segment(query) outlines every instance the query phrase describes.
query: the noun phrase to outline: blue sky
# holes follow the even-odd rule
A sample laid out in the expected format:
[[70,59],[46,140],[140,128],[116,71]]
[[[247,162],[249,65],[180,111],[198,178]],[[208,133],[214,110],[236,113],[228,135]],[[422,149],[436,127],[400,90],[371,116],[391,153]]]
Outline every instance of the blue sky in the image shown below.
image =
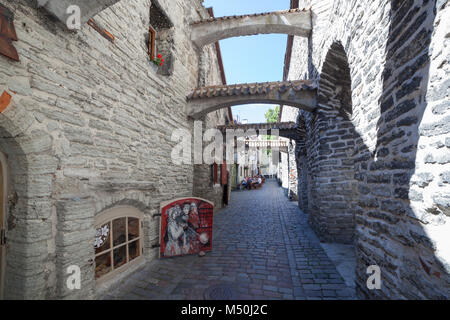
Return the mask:
[[[284,58],[286,49],[287,35],[271,34],[225,39],[220,42],[224,66],[228,84],[274,81],[281,81],[283,76]],[[213,7],[215,17],[258,13],[290,9],[290,0],[205,0],[203,4],[207,7]],[[241,119],[247,119],[249,123],[254,123],[265,122],[264,115],[269,108],[275,106],[265,105],[258,105],[254,105],[233,107],[233,115],[239,115]]]

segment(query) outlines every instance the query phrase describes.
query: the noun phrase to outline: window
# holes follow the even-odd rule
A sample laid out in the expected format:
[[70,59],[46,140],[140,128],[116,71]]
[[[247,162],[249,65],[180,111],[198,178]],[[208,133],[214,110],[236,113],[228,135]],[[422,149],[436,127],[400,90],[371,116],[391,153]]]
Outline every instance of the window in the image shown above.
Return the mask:
[[149,43],[149,56],[154,57],[161,53],[165,63],[158,70],[158,74],[166,76],[170,76],[173,72],[173,53],[175,49],[174,46],[174,31],[173,24],[165,13],[161,6],[159,4],[157,0],[153,0],[150,9],[150,23],[148,45]]
[[149,29],[149,54],[152,59],[156,57],[157,53],[156,52],[156,31],[154,28],[150,26]]
[[96,231],[94,243],[95,253],[95,278],[99,281],[105,281],[110,279],[130,266],[140,262],[143,260],[142,250],[143,244],[142,224],[143,214],[133,207],[117,207],[113,209],[108,210],[96,217],[95,226]]

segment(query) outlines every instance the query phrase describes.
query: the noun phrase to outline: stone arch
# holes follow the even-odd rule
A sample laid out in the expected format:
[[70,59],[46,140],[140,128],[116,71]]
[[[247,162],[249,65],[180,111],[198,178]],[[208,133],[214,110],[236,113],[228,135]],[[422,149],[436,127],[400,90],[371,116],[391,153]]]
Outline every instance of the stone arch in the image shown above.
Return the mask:
[[269,34],[273,33],[294,35],[304,37],[308,37],[311,32],[311,11],[304,9],[292,9],[292,10],[230,17],[212,18],[197,22],[192,25],[192,31],[191,38],[194,43],[200,48],[206,45],[211,44],[223,39],[241,36],[261,34]]
[[0,115],[0,150],[6,157],[9,170],[7,198],[6,227],[6,264],[4,288],[4,299],[42,299],[54,297],[53,284],[56,280],[49,270],[54,269],[55,265],[52,252],[53,242],[52,202],[51,197],[57,164],[55,158],[50,155],[53,144],[53,139],[48,133],[38,128],[37,122],[32,114],[16,103],[13,98],[7,108]]
[[324,105],[330,102],[334,104],[334,109],[339,111],[339,114],[345,118],[350,119],[352,115],[352,100],[351,85],[350,68],[347,60],[347,56],[344,48],[341,42],[337,41],[333,43],[328,51],[323,64],[320,79],[319,103],[324,102]]
[[[355,212],[357,225],[356,244],[356,290],[359,298],[380,299],[445,299],[449,294],[449,254],[445,254],[446,238],[438,236],[445,233],[448,220],[448,199],[441,196],[448,184],[442,183],[445,174],[443,164],[448,164],[448,157],[441,156],[449,147],[444,145],[446,130],[441,130],[448,117],[448,82],[436,75],[445,69],[440,48],[446,36],[444,18],[450,8],[447,2],[431,1],[423,3],[391,0],[371,2],[372,8],[368,10],[367,3],[347,4],[335,1],[326,29],[334,27],[331,36],[325,32],[322,39],[314,41],[316,52],[330,48],[335,39],[340,39],[350,61],[353,103],[352,122],[357,128],[355,154],[355,177],[357,181],[357,203]],[[311,129],[312,142],[320,141],[317,132],[327,133],[335,122],[321,121],[320,109],[328,107],[329,94],[325,94],[319,90],[321,101]],[[382,270],[382,290],[369,290],[366,285],[367,269],[371,265],[378,265]],[[312,59],[310,67],[314,74],[322,73],[329,51],[325,51]],[[355,28],[361,28],[361,21],[368,22],[364,28],[376,31],[366,37],[354,33]],[[358,22],[347,19],[349,12],[360,15]],[[373,18],[377,14],[387,22],[382,25]],[[323,67],[319,73],[314,66],[314,62]],[[311,148],[307,149],[319,153],[319,148]],[[320,156],[311,156],[311,163]],[[382,50],[381,55],[374,54],[378,49]],[[316,38],[319,33],[319,26],[315,30]]]
[[226,85],[197,88],[188,96],[187,115],[194,119],[200,119],[206,114],[226,107],[247,104],[272,104],[287,105],[310,112],[315,110],[317,103],[317,91],[315,81],[299,80],[298,81],[274,82],[246,84]]
[[352,108],[351,79],[349,66],[346,52],[340,41],[334,41],[326,54],[321,70],[318,91],[318,107],[312,121],[312,140],[315,147],[308,156],[311,167],[311,182],[309,186],[305,180],[303,188],[309,191],[308,204],[311,211],[310,220],[311,224],[322,241],[350,244],[354,243],[355,225],[355,209],[357,198],[357,186],[355,178],[354,148],[357,135],[351,122]]

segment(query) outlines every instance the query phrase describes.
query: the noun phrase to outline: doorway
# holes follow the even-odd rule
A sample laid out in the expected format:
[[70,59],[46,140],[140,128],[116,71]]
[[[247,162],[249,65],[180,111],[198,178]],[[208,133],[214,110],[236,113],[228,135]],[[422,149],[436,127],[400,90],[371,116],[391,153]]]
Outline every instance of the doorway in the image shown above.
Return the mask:
[[4,296],[4,291],[3,293],[5,276],[6,260],[6,222],[7,186],[7,163],[5,155],[0,151],[0,300],[2,300]]

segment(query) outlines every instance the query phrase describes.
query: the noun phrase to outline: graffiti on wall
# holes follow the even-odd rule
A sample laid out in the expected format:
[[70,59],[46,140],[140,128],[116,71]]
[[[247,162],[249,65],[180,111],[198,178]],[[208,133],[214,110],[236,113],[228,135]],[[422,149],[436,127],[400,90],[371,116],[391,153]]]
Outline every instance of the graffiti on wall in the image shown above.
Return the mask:
[[197,198],[185,198],[183,199],[178,199],[162,205],[161,210],[160,237],[160,257],[169,257],[196,254],[202,251],[205,252],[212,250],[213,220],[213,211],[214,205],[210,202],[206,200]]

